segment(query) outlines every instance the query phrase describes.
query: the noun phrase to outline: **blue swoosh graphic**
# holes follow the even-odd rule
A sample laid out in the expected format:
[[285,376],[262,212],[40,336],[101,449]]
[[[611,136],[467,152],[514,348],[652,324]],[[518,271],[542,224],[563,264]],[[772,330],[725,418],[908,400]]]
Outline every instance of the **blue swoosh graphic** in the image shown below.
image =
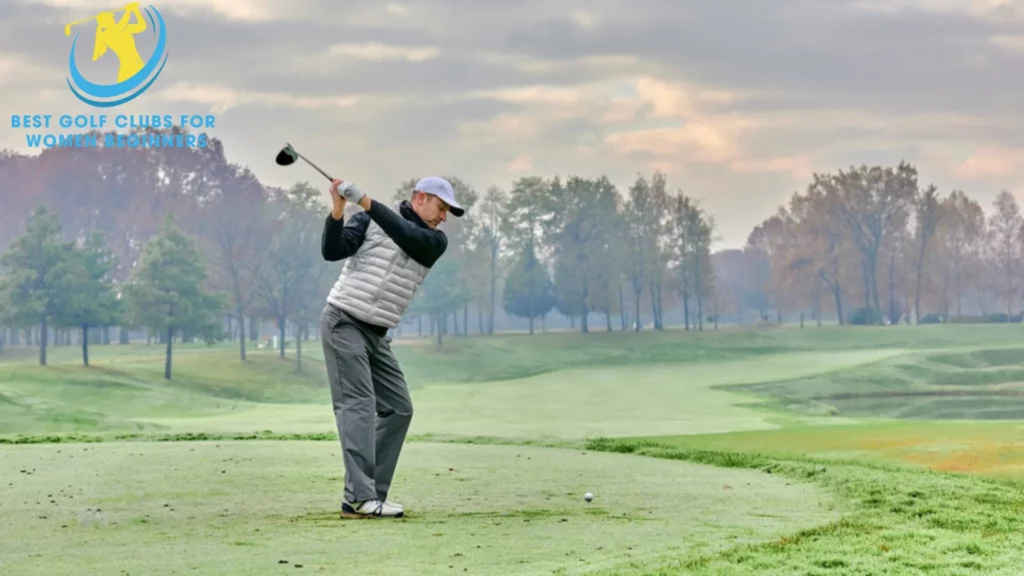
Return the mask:
[[70,80],[67,81],[70,89],[79,100],[93,106],[107,108],[120,105],[130,101],[142,93],[152,85],[159,75],[167,61],[167,54],[165,56],[159,70],[155,76],[144,86],[137,92],[119,100],[111,101],[100,101],[87,98],[81,94],[75,89]]

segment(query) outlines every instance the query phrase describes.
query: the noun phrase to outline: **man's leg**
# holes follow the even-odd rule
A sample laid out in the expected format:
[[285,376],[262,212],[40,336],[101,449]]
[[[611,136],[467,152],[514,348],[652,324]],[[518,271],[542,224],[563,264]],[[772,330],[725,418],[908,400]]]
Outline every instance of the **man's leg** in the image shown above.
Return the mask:
[[376,397],[377,422],[376,427],[376,497],[381,500],[386,500],[399,458],[412,417],[413,408],[403,373],[391,349],[387,338],[382,338],[375,351],[370,358],[373,386]]
[[328,307],[324,311],[321,321],[321,336],[337,427],[342,448],[345,473],[344,497],[346,502],[361,502],[377,498],[374,479],[376,464],[374,426],[375,406],[369,359],[364,338],[358,327],[350,322],[339,309]]

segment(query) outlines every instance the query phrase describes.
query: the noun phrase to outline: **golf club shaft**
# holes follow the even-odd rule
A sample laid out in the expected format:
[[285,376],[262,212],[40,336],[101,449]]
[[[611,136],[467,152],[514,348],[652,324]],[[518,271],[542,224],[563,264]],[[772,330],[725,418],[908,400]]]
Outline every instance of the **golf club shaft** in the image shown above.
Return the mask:
[[295,153],[319,172],[326,178],[330,181],[333,181],[333,178],[317,166],[311,161],[296,151]]

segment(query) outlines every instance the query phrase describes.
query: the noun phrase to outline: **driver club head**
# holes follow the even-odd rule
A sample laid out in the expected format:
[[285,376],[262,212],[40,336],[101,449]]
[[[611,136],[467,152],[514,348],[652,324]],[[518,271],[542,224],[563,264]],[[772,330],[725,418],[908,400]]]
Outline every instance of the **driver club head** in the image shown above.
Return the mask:
[[298,155],[289,143],[284,146],[276,156],[276,163],[281,166],[288,166],[294,163],[297,159]]
[[275,160],[277,165],[284,166],[288,166],[293,164],[300,158],[315,169],[329,181],[333,180],[331,176],[329,175],[308,159],[303,156],[299,153],[287,142],[277,155]]

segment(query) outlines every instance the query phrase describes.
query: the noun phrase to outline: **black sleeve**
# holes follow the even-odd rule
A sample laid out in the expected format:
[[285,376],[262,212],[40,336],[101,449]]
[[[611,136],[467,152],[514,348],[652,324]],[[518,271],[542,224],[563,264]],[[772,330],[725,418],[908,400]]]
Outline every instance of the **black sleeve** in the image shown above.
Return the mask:
[[364,241],[365,233],[370,221],[369,216],[364,212],[358,212],[346,221],[342,220],[335,220],[332,215],[328,214],[325,220],[322,236],[321,249],[324,260],[329,261],[339,261],[354,255]]
[[447,237],[441,230],[433,230],[419,226],[403,217],[383,204],[375,200],[371,200],[371,208],[367,213],[409,257],[426,267],[432,267],[445,251],[447,247]]

